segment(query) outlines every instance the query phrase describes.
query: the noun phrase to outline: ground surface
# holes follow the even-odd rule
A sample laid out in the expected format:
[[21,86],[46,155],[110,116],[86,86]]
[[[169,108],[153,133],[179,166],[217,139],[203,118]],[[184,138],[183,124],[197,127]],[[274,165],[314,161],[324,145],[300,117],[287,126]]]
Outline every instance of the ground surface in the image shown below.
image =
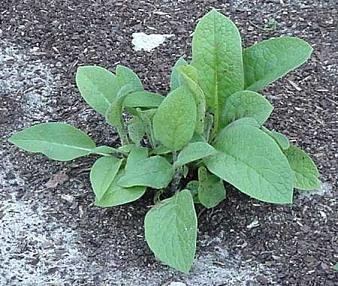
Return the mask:
[[[42,0],[2,0],[0,6],[0,133],[1,137],[0,164],[0,285],[165,285],[174,280],[194,285],[336,285],[338,277],[331,268],[338,259],[337,230],[337,137],[338,7],[337,1],[275,0],[268,1],[248,0],[217,1],[209,0],[182,1]],[[260,203],[236,192],[230,192],[228,200],[215,209],[200,214],[198,255],[191,275],[181,275],[156,262],[143,238],[143,218],[152,201],[150,196],[145,196],[140,202],[112,209],[98,209],[93,206],[93,198],[88,179],[88,169],[95,158],[85,159],[66,164],[52,162],[39,155],[29,155],[8,144],[6,140],[12,132],[37,122],[56,120],[68,122],[80,127],[94,137],[98,143],[115,144],[115,134],[81,99],[74,85],[74,73],[79,64],[98,64],[113,69],[116,64],[121,63],[135,69],[147,88],[161,92],[167,91],[171,64],[181,55],[189,56],[191,36],[196,20],[213,6],[220,9],[238,24],[246,46],[257,40],[285,34],[300,36],[311,43],[315,51],[308,63],[264,92],[276,107],[268,126],[286,134],[313,155],[321,171],[322,189],[313,194],[296,194],[293,206],[276,206]],[[175,35],[150,52],[135,51],[131,43],[134,32]],[[274,20],[277,25],[274,30],[270,25]]]

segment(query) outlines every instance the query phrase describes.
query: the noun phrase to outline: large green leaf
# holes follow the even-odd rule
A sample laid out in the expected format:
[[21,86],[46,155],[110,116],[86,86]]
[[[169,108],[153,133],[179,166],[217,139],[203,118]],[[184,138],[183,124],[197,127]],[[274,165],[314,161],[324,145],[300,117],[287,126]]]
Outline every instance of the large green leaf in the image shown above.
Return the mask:
[[120,170],[111,183],[109,187],[100,200],[96,196],[95,205],[99,207],[111,207],[120,205],[128,203],[136,200],[143,196],[146,190],[146,187],[140,186],[128,188],[124,188],[118,185],[117,182],[123,174],[123,170]]
[[63,123],[50,122],[35,125],[18,132],[13,135],[9,138],[9,142],[10,142],[27,151],[37,153],[41,153],[54,160],[63,161],[68,161],[83,156],[89,155],[96,146],[92,139],[82,131],[77,129],[69,124]]
[[176,62],[172,69],[170,81],[170,90],[172,91],[177,88],[181,85],[181,76],[178,71],[178,67],[183,66],[188,64],[186,60],[182,57],[180,57]]
[[193,66],[189,65],[185,65],[178,68],[178,71],[181,76],[181,85],[183,85],[189,89],[193,95],[196,103],[197,113],[196,125],[195,130],[196,133],[202,135],[204,132],[204,122],[206,110],[206,100],[203,91],[200,87],[198,83],[198,72]]
[[200,20],[193,35],[192,48],[192,65],[198,70],[199,74],[200,84],[205,95],[208,108],[214,115],[214,126],[217,131],[219,127],[219,118],[227,97],[238,91],[243,90],[244,86],[244,78],[242,56],[241,38],[237,28],[232,21],[213,9]]
[[156,93],[145,91],[138,91],[128,94],[124,100],[123,105],[126,107],[133,107],[133,108],[137,107],[148,108],[157,107],[160,105],[164,98],[165,97],[161,95]]
[[204,161],[209,171],[233,185],[242,192],[247,194],[252,197],[262,201],[273,203],[291,203],[293,197],[294,175],[286,158],[275,141],[263,131],[256,127],[251,125],[239,124],[232,124],[223,129],[216,139],[214,147],[219,150],[218,154],[207,157]]
[[192,197],[189,190],[183,190],[172,197],[161,202],[149,210],[145,218],[145,238],[150,248],[159,259],[164,263],[176,269],[185,273],[188,273],[193,263],[196,249],[197,229],[197,219]]
[[203,166],[199,168],[198,173],[199,182],[198,191],[198,198],[200,203],[207,208],[211,208],[215,207],[226,198],[226,191],[224,187],[223,182],[220,178],[212,174],[209,174],[205,167]]
[[295,174],[296,179],[294,187],[301,190],[311,190],[316,189],[320,187],[320,181],[318,178],[320,174],[319,173],[315,164],[311,158],[307,153],[296,146],[291,144],[287,150],[284,150],[284,154],[285,154],[289,162],[291,167]]
[[222,117],[221,121],[223,126],[227,125],[231,122],[243,117],[253,117],[261,126],[268,119],[274,107],[261,95],[255,92],[251,91],[240,91],[233,94],[227,98],[225,105],[223,109]]
[[114,74],[107,70],[101,67],[95,66],[82,66],[77,69],[76,78],[76,83],[79,90],[82,96],[87,103],[95,110],[101,114],[104,115],[114,98],[115,98],[120,87],[117,82]]
[[258,43],[244,50],[243,55],[245,79],[245,89],[256,91],[262,90],[271,83],[285,75],[290,71],[302,65],[310,56],[313,50],[309,44],[299,38],[284,36],[282,37],[269,39]]
[[193,135],[196,121],[196,106],[194,98],[190,91],[186,87],[181,86],[170,93],[158,108],[154,116],[153,121],[154,136],[158,140],[165,146],[174,151],[178,150],[185,146],[189,142]]
[[173,173],[173,168],[171,164],[167,160],[160,156],[154,156],[141,160],[137,161],[132,164],[129,162],[124,175],[119,179],[118,184],[123,187],[143,186],[147,186],[153,188],[159,189],[167,187],[172,179]]
[[183,149],[179,154],[175,163],[175,166],[181,166],[186,164],[206,157],[216,153],[217,152],[214,147],[205,142],[192,142],[194,143],[190,143],[185,147]]
[[122,159],[118,159],[114,157],[108,156],[106,157],[102,157],[97,160],[92,167],[90,173],[90,179],[92,188],[96,196],[97,200],[101,200],[102,198],[109,188],[118,172],[123,161]]

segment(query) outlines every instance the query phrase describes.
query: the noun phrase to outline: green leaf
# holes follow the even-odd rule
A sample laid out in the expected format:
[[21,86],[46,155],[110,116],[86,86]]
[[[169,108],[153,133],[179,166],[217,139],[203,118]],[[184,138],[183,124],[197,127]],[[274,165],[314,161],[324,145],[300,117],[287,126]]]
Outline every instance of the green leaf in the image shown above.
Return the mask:
[[253,117],[261,126],[268,119],[274,107],[261,95],[255,92],[251,91],[240,91],[233,94],[227,98],[223,111],[222,116],[222,125],[225,126],[234,121],[240,118],[245,117]]
[[284,36],[282,37],[269,39],[258,43],[244,50],[243,55],[245,79],[245,89],[256,91],[261,90],[276,80],[287,74],[287,73],[303,64],[311,55],[313,49],[309,44],[299,38]]
[[124,125],[123,112],[123,103],[127,96],[132,93],[139,91],[143,91],[143,87],[141,82],[137,75],[130,69],[124,66],[118,65],[116,69],[116,80],[120,88],[118,93],[107,110],[105,114],[106,121],[111,125],[115,127],[121,139],[123,145],[129,143],[127,134],[126,129]]
[[196,120],[196,105],[192,93],[184,87],[181,86],[170,93],[158,108],[153,119],[153,126],[155,139],[159,140],[162,144],[173,151],[179,150],[187,144],[193,136]]
[[155,142],[153,130],[153,125],[152,120],[156,111],[156,109],[152,109],[142,110],[139,108],[137,108],[136,111],[136,116],[138,116],[142,122],[144,127],[147,138],[152,148],[156,145]]
[[96,147],[92,139],[85,133],[68,124],[64,123],[49,122],[35,125],[18,132],[13,135],[9,138],[9,141],[24,150],[35,153],[41,153],[54,160],[63,161],[68,161],[80,157],[88,155],[91,153],[92,149]]
[[172,178],[173,174],[173,169],[171,164],[167,160],[160,156],[154,156],[136,162],[132,164],[129,162],[127,162],[128,166],[125,173],[118,182],[119,185],[123,187],[146,186],[153,188],[158,189],[164,188],[168,186]]
[[193,143],[189,143],[179,154],[175,163],[176,168],[177,167],[182,166],[186,164],[206,157],[216,153],[217,152],[214,147],[205,142],[195,142]]
[[170,90],[172,91],[181,86],[181,77],[177,69],[179,68],[177,67],[183,66],[188,64],[186,60],[182,57],[180,57],[175,64],[172,69],[170,83]]
[[150,248],[159,259],[164,263],[176,269],[185,273],[188,273],[193,263],[196,249],[197,229],[197,219],[192,197],[189,190],[183,190],[172,197],[161,202],[153,207],[147,214],[145,218],[145,238]]
[[140,186],[128,188],[124,188],[118,185],[117,182],[121,177],[123,174],[123,170],[120,170],[101,199],[96,198],[95,203],[96,206],[101,207],[111,207],[120,205],[128,203],[136,200],[143,196],[146,190],[146,187],[140,187]]
[[191,137],[190,143],[201,142],[207,142],[203,135],[202,135],[195,133],[194,134],[192,138]]
[[197,115],[195,131],[198,134],[202,135],[204,131],[204,123],[206,108],[206,100],[203,91],[198,84],[198,73],[196,69],[192,66],[190,65],[185,65],[178,68],[178,72],[180,73],[181,77],[181,85],[183,85],[190,90],[194,97],[196,104],[197,111]]
[[120,90],[118,94],[111,104],[107,110],[105,117],[107,122],[112,126],[116,128],[119,135],[121,139],[123,145],[127,144],[129,143],[127,133],[125,129],[123,114],[123,102],[127,95],[130,93],[135,91],[135,87],[132,85],[124,85]]
[[213,9],[200,20],[193,35],[192,48],[192,65],[198,70],[201,87],[205,94],[208,110],[214,114],[214,127],[217,131],[219,127],[219,119],[227,97],[238,91],[243,90],[244,86],[244,78],[242,56],[241,38],[237,28],[232,21]]
[[109,188],[118,172],[123,161],[110,156],[108,157],[102,157],[97,160],[94,164],[91,169],[90,176],[91,185],[97,199],[100,201]]
[[171,150],[166,147],[162,145],[157,146],[159,147],[154,148],[151,152],[151,154],[161,155],[171,153]]
[[198,192],[198,197],[201,204],[207,208],[211,208],[215,207],[226,198],[226,191],[223,184],[223,181],[216,176],[208,173],[205,167],[201,166],[198,170],[199,183]]
[[131,149],[130,154],[129,154],[125,168],[125,170],[133,169],[135,164],[144,159],[148,158],[148,149],[144,147],[134,145]]
[[287,150],[284,150],[284,154],[285,154],[290,164],[292,170],[294,171],[296,179],[294,187],[301,190],[309,190],[318,189],[320,186],[320,181],[318,178],[320,174],[319,173],[315,164],[311,158],[307,153],[296,146],[291,144]]
[[204,161],[209,171],[214,174],[233,185],[242,192],[256,199],[267,202],[283,204],[292,202],[293,195],[294,175],[286,158],[275,141],[267,134],[255,126],[242,124],[232,124],[223,129],[216,139],[214,147],[220,152],[218,154],[208,157]]
[[263,126],[262,129],[265,132],[273,138],[277,143],[280,147],[281,149],[285,150],[289,148],[290,147],[290,143],[287,137],[281,133],[277,132],[272,130],[272,131],[269,130]]
[[139,91],[128,94],[124,100],[123,105],[126,107],[131,107],[135,108],[136,107],[147,108],[158,107],[161,103],[165,97],[159,94],[151,92],[145,91]]
[[244,125],[250,125],[254,127],[260,128],[260,126],[258,122],[254,118],[250,117],[244,117],[232,122],[223,129],[225,129],[230,128],[235,126]]
[[117,148],[118,151],[124,154],[126,154],[130,153],[132,149],[133,149],[135,145],[133,144],[127,144],[122,146],[121,146]]
[[120,87],[121,88],[127,85],[132,86],[132,90],[136,92],[137,91],[143,91],[143,86],[140,80],[136,74],[130,69],[124,66],[120,65],[118,65],[116,69],[116,79]]
[[95,110],[104,116],[106,111],[117,94],[120,87],[117,82],[114,74],[107,70],[101,67],[95,66],[82,66],[78,67],[76,75],[76,83],[79,90],[82,96],[87,103],[89,105]]
[[137,117],[133,117],[133,118],[129,120],[128,125],[128,130],[129,136],[133,143],[137,144],[135,145],[140,145],[140,141],[141,141],[145,134],[145,127],[142,121]]

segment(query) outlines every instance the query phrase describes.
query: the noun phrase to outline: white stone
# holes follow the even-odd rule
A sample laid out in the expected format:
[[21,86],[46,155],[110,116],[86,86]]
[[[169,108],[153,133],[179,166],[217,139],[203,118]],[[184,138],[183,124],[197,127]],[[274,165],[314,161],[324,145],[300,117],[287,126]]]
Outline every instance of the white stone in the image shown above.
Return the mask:
[[175,36],[172,34],[149,34],[149,35],[142,32],[137,32],[139,33],[133,33],[132,36],[133,38],[132,43],[134,46],[134,50],[139,51],[143,50],[148,52],[152,50],[165,42],[166,39]]

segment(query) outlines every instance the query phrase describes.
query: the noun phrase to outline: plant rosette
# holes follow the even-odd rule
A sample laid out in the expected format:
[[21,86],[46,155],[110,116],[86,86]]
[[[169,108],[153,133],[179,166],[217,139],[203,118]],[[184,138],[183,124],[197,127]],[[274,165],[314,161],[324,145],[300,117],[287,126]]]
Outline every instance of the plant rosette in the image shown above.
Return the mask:
[[[172,69],[169,94],[165,96],[145,90],[138,76],[129,68],[117,65],[115,74],[99,66],[82,66],[77,69],[76,82],[83,99],[107,121],[118,132],[121,143],[119,147],[97,146],[87,134],[66,123],[49,122],[35,125],[18,132],[10,137],[9,141],[26,151],[42,153],[53,160],[66,161],[89,155],[100,155],[90,170],[90,180],[95,196],[95,204],[100,207],[111,207],[132,202],[140,198],[147,190],[154,192],[154,205],[147,213],[144,223],[146,241],[157,258],[165,264],[186,273],[191,269],[195,255],[198,224],[194,204],[200,204],[207,208],[213,208],[226,198],[225,182],[251,197],[264,202],[276,204],[292,204],[294,188],[301,190],[310,190],[318,188],[320,184],[318,170],[309,155],[293,144],[281,133],[268,130],[264,125],[274,108],[265,97],[258,92],[273,82],[304,63],[312,53],[312,47],[300,38],[285,36],[266,40],[243,49],[238,29],[230,19],[213,9],[198,21],[192,42],[192,61],[179,59]],[[125,121],[123,115],[126,111],[131,119]]]

